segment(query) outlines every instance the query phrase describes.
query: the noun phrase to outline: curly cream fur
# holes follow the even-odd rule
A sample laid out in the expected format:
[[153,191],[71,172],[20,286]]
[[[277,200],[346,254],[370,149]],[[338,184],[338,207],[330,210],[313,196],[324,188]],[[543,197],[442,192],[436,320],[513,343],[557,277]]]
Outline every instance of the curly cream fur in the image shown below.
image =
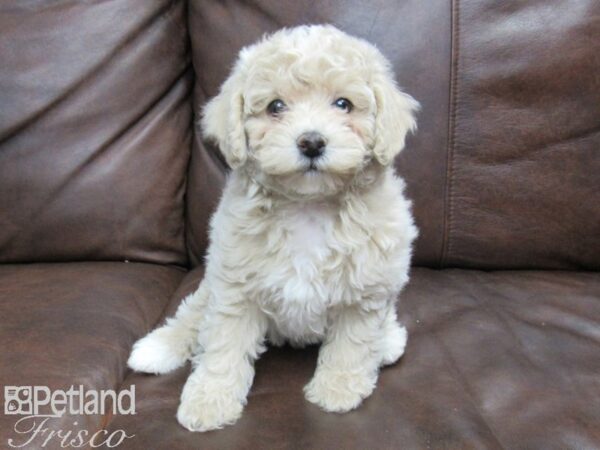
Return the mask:
[[[239,59],[217,97],[205,107],[202,123],[206,136],[215,140],[233,169],[217,210],[212,219],[205,277],[196,293],[185,299],[174,318],[136,343],[128,364],[135,370],[163,374],[192,359],[195,367],[184,388],[177,416],[180,423],[190,430],[205,431],[233,423],[240,415],[253,379],[253,362],[265,349],[265,341],[278,346],[286,341],[295,346],[322,342],[316,373],[305,389],[306,398],[328,411],[343,412],[356,408],[374,389],[380,366],[394,362],[403,354],[407,332],[397,322],[394,304],[408,277],[412,242],[417,235],[402,182],[390,168],[394,157],[403,147],[406,134],[416,127],[413,113],[418,103],[397,88],[388,62],[377,49],[330,26],[303,26],[278,32],[241,51]],[[310,161],[297,150],[296,139],[306,131],[317,131],[327,142],[324,155],[313,162],[317,170],[309,170]],[[266,112],[267,105],[276,98],[284,100],[288,108],[276,118]],[[348,113],[332,105],[338,97],[348,98],[355,107]]]

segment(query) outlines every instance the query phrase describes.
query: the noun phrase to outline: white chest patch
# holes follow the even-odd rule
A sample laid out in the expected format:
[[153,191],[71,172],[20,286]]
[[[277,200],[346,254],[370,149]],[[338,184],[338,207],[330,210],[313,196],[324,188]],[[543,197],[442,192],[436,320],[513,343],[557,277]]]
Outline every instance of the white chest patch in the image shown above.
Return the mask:
[[[282,225],[287,232],[288,237],[287,246],[291,256],[294,261],[298,260],[298,262],[305,259],[308,264],[313,259],[319,260],[326,256],[328,252],[326,235],[330,232],[333,222],[333,214],[326,205],[317,204],[293,209],[284,219]],[[301,264],[298,269],[302,270]]]
[[279,332],[294,342],[314,342],[322,337],[326,327],[328,301],[330,297],[325,268],[332,255],[332,250],[328,244],[334,225],[336,210],[325,204],[310,204],[308,205],[297,205],[282,212],[278,225],[282,228],[283,241],[278,256],[265,280],[268,295],[263,306],[272,318]]

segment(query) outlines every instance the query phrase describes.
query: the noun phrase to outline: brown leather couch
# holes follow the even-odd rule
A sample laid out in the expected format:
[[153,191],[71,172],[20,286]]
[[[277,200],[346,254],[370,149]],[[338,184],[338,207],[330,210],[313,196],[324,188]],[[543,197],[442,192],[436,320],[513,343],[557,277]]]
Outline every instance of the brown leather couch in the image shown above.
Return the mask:
[[[135,384],[137,415],[67,415],[53,421],[51,429],[96,431],[102,428],[136,434],[117,448],[138,449],[430,449],[600,449],[600,234],[600,4],[597,0],[311,1],[166,0],[2,0],[0,8],[0,385],[44,385],[56,390],[82,384],[86,389],[124,389]],[[345,415],[326,414],[303,399],[302,389],[314,370],[317,350],[270,349],[257,364],[256,378],[242,419],[232,427],[204,434],[187,432],[174,419],[180,391],[190,367],[161,377],[131,374],[125,364],[133,342],[163,320],[202,279],[207,222],[224,182],[226,167],[216,148],[206,146],[194,126],[194,110],[218,91],[240,47],[281,26],[327,22],[373,42],[392,60],[402,87],[420,101],[419,130],[397,160],[397,169],[406,180],[420,232],[410,284],[401,297],[398,314],[410,331],[407,353],[398,364],[382,371],[377,391],[357,410]],[[15,415],[0,415],[0,448],[26,440],[14,432]],[[59,441],[52,438],[44,448],[60,448]],[[42,448],[40,439],[22,448]]]

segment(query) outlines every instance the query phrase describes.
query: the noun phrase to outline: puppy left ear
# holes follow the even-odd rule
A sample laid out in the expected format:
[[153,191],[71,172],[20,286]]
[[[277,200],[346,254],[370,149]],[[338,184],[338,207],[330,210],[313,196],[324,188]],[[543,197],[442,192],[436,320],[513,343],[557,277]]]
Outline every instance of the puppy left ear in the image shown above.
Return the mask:
[[222,86],[218,95],[206,104],[203,111],[202,122],[202,128],[206,137],[217,142],[221,151],[230,167],[235,169],[243,165],[247,157],[247,146],[243,121],[243,112],[244,102],[242,94],[242,82],[239,68],[235,68],[232,74]]
[[377,110],[375,120],[375,140],[373,150],[376,160],[383,165],[388,165],[393,162],[394,158],[404,147],[407,133],[416,130],[416,124],[415,113],[420,107],[419,103],[409,95],[400,91],[395,82],[390,69],[386,67],[386,70],[374,77],[372,84]]

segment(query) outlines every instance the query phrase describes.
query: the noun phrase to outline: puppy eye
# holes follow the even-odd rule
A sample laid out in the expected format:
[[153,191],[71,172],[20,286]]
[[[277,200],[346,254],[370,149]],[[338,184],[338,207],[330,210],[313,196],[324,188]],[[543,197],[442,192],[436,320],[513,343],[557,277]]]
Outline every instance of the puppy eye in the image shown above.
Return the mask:
[[353,105],[351,101],[345,98],[339,98],[332,104],[336,107],[348,113],[353,109]]
[[286,104],[281,100],[280,99],[276,99],[272,101],[271,101],[267,107],[267,111],[270,115],[275,116],[286,110],[287,108]]

